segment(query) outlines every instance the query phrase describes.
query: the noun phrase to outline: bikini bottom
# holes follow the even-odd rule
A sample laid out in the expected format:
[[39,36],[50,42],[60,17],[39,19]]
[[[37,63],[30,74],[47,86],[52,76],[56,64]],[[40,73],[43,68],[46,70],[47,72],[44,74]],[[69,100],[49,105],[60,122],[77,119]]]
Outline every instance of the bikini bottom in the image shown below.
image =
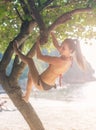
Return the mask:
[[56,84],[52,85],[50,85],[46,83],[39,77],[38,81],[38,85],[40,85],[40,82],[44,90],[48,90],[52,88],[55,88],[56,90]]

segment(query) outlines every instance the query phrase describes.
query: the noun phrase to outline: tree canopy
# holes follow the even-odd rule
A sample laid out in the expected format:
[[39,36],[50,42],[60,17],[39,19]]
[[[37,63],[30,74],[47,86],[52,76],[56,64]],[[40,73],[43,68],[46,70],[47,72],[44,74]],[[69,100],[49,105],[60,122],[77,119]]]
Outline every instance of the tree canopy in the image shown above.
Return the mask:
[[[83,12],[82,10],[81,13],[74,14],[71,19],[65,23],[61,25],[56,28],[57,36],[62,39],[63,39],[66,37],[72,37],[91,38],[95,38],[95,29],[92,28],[96,26],[95,22],[96,20],[95,14],[96,12],[96,2],[93,0],[58,0],[35,0],[35,5],[38,11],[40,11],[43,21],[44,22],[46,27],[50,26],[58,17],[67,12],[69,12],[76,9],[88,8],[89,6],[92,10],[92,12],[88,12],[84,13]],[[22,1],[16,0],[5,0],[0,2],[0,35],[0,51],[4,51],[8,45],[9,42],[18,34],[20,30],[21,22],[26,21],[24,20],[29,21],[34,20],[34,16],[31,15],[31,11],[29,6],[28,5],[28,1],[26,0],[25,1],[21,0]],[[35,39],[37,36],[39,32],[39,27],[37,26],[35,26],[27,42],[30,43],[27,47],[32,43],[34,43]]]

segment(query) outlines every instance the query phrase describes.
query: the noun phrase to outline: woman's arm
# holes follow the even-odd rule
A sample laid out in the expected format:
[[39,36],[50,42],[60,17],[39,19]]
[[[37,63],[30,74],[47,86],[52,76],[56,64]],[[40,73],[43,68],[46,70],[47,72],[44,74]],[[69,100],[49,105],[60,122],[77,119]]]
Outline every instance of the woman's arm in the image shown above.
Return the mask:
[[58,57],[54,57],[46,55],[44,55],[41,53],[40,46],[38,43],[36,48],[37,52],[37,58],[41,60],[50,64],[54,64],[54,65],[59,64],[63,61]]
[[59,47],[58,42],[53,32],[51,32],[52,39],[54,46],[58,49],[56,50],[60,51],[60,45]]

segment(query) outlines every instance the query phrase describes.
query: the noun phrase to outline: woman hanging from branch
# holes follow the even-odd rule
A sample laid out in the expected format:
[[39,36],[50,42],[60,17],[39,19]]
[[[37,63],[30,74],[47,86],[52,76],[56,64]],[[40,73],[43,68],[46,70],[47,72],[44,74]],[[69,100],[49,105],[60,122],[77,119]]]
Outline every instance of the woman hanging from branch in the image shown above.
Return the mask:
[[22,61],[27,64],[29,68],[28,79],[27,83],[26,92],[23,98],[26,102],[28,102],[30,95],[33,83],[35,86],[35,87],[39,89],[40,90],[48,90],[52,88],[56,88],[55,80],[56,82],[56,80],[60,75],[65,73],[71,67],[72,63],[73,56],[75,56],[78,64],[82,69],[85,69],[85,66],[83,58],[80,47],[78,40],[70,39],[65,39],[62,43],[60,47],[58,43],[58,42],[53,32],[51,32],[51,34],[54,46],[56,47],[60,54],[60,56],[58,57],[56,57],[45,55],[42,54],[40,48],[40,43],[38,39],[37,41],[36,50],[37,58],[49,64],[48,68],[42,73],[39,76],[39,74],[32,58],[30,58],[22,54],[18,48],[17,42],[16,41],[13,45],[15,53],[19,56]]

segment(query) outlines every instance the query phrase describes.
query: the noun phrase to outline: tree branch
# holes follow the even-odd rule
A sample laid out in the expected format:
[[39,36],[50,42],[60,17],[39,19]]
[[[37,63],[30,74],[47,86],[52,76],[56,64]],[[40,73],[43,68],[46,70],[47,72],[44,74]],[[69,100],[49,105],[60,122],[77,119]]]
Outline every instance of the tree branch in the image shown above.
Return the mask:
[[17,81],[21,75],[24,70],[24,69],[26,66],[26,64],[22,62],[18,64],[17,65],[14,61],[14,63],[10,76],[9,74],[9,79],[12,79]]
[[41,7],[40,9],[39,7],[39,11],[41,11],[43,9],[48,7],[48,5],[49,5],[55,0],[48,0],[44,3],[43,4]]
[[71,20],[71,14],[69,12],[64,14],[63,15],[56,19],[54,23],[49,27],[48,31],[49,33],[58,26],[58,25],[63,24],[68,21]]
[[20,3],[22,8],[24,12],[24,13],[28,15],[29,14],[30,16],[30,13],[28,9],[28,7],[24,0],[20,0]]
[[58,6],[54,5],[56,6],[49,6],[45,8],[52,10],[53,9],[60,8],[62,6],[56,5]]
[[2,0],[4,1],[0,1],[0,4],[5,4],[13,1],[11,0]]
[[69,13],[72,15],[74,15],[78,13],[87,13],[92,11],[92,8],[88,7],[86,8],[79,8],[74,10]]
[[[42,40],[42,38],[42,37],[46,39],[48,37],[47,32],[47,30],[44,22],[40,14],[35,5],[35,4],[34,0],[28,0],[28,3],[30,7],[30,12],[31,10],[32,17],[34,17],[39,27],[40,31],[40,40]],[[41,43],[42,42],[44,41],[41,41]]]
[[81,9],[76,9],[69,12],[65,13],[55,20],[55,22],[49,27],[48,32],[49,33],[58,26],[58,25],[63,24],[68,21],[71,20],[73,14],[74,15],[78,13],[84,13],[82,12],[87,13],[92,11],[92,9],[90,8],[79,8]]
[[[26,64],[22,62],[20,64],[18,61],[18,57],[17,55],[14,61],[13,67],[11,73],[9,77],[11,79],[12,78],[16,80],[16,77],[18,79],[21,75],[26,65]],[[36,48],[35,50],[36,44],[35,42],[34,44],[27,54],[26,56],[30,57],[31,59],[35,54],[35,52]]]
[[41,1],[40,0],[36,0],[38,1],[38,5],[41,6]]
[[14,7],[17,13],[17,14],[22,22],[24,21],[19,12],[17,8],[15,7]]
[[19,35],[15,37],[14,40],[9,43],[9,45],[6,50],[0,63],[0,71],[4,72],[2,73],[6,72],[6,69],[9,63],[14,52],[13,49],[13,44],[15,40],[17,40],[19,45],[20,46],[29,36],[29,35],[32,31],[32,30],[36,24],[33,20],[33,22],[28,22],[24,21],[26,22],[22,23],[21,30],[19,34],[17,34]]
[[[6,69],[11,59],[13,53],[12,48],[12,42],[10,42],[8,47],[5,52],[0,62],[0,72],[6,73]],[[3,67],[2,68],[2,66],[3,66]]]
[[28,0],[28,1],[30,8],[31,13],[34,17],[41,31],[42,30],[46,30],[45,24],[42,18],[41,19],[41,15],[40,15],[38,10],[36,8],[34,0]]

